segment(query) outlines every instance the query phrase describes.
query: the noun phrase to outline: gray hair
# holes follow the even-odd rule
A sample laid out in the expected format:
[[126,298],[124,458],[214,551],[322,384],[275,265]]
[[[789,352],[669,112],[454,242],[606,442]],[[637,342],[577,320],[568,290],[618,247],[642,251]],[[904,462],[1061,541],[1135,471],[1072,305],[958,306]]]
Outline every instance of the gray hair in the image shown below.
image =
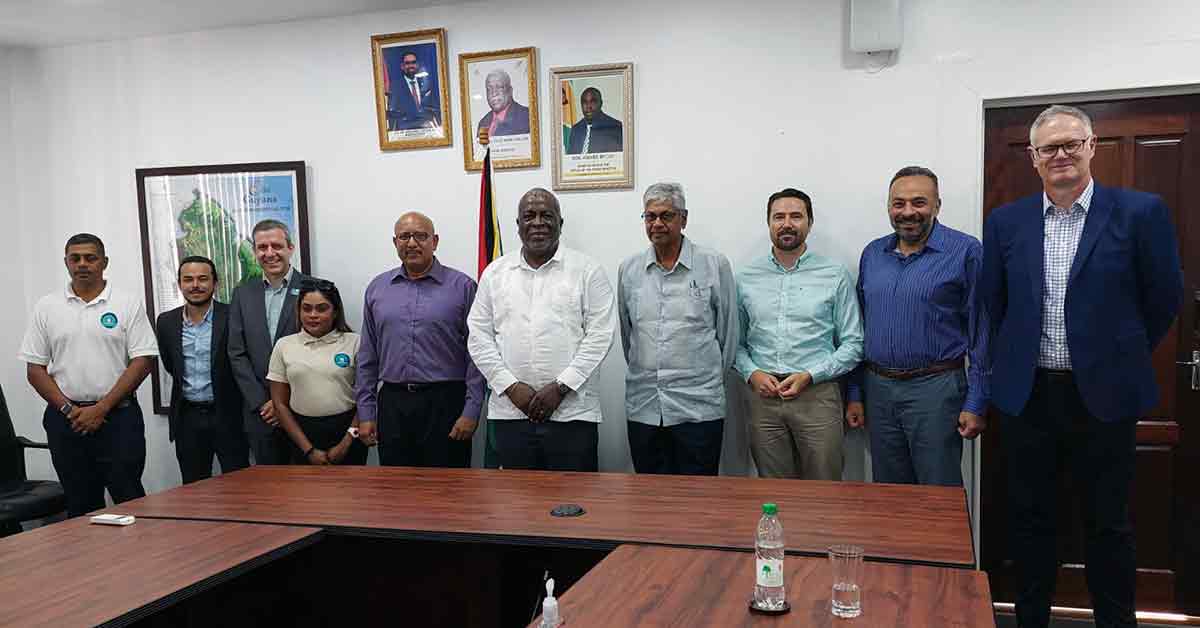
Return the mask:
[[512,84],[510,75],[504,69],[495,69],[488,74],[485,78],[485,85],[494,78],[500,79],[505,86],[511,88]]
[[271,219],[264,219],[256,224],[253,228],[251,234],[251,240],[253,241],[256,234],[262,232],[278,229],[282,231],[285,237],[286,243],[291,247],[292,241],[290,231],[287,225],[279,220]]
[[1091,118],[1082,110],[1076,107],[1056,104],[1048,107],[1039,113],[1031,125],[1029,133],[1030,144],[1033,145],[1036,130],[1045,124],[1052,118],[1056,116],[1063,115],[1075,118],[1082,122],[1089,136],[1093,134],[1093,127]]
[[681,184],[672,182],[659,182],[648,187],[643,196],[643,208],[647,207],[652,203],[656,203],[663,202],[670,203],[674,210],[686,213],[687,212],[683,188]]

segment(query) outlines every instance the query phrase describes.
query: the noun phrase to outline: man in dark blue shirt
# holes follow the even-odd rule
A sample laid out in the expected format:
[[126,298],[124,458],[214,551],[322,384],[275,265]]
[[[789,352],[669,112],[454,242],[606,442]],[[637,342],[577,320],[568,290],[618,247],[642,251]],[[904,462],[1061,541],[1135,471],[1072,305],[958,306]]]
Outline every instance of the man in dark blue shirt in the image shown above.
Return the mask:
[[911,165],[898,171],[890,184],[888,210],[894,233],[872,241],[861,255],[857,290],[864,321],[864,361],[851,380],[846,419],[851,428],[869,421],[873,475],[876,482],[961,486],[962,438],[972,439],[984,430],[987,401],[986,377],[987,327],[982,307],[977,305],[976,290],[982,270],[982,247],[978,239],[937,222],[941,202],[936,174],[926,168]]

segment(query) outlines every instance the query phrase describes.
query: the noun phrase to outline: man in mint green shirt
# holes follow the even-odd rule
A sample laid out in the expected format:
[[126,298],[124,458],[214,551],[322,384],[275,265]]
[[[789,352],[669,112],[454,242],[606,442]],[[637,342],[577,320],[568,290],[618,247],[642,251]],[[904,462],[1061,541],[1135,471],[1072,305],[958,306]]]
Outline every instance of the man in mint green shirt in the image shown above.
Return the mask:
[[812,200],[803,191],[787,188],[771,195],[767,204],[767,220],[773,247],[770,253],[747,264],[737,274],[740,339],[734,367],[751,387],[749,429],[752,454],[761,477],[837,480],[842,477],[843,407],[838,378],[854,369],[862,357],[863,328],[853,280],[843,265],[809,251],[805,241],[813,223]]

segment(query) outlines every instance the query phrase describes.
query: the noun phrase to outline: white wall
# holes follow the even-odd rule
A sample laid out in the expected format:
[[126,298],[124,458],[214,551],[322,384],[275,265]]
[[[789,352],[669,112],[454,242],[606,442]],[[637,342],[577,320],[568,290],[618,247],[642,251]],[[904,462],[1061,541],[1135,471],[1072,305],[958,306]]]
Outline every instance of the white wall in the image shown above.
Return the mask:
[[[734,6],[713,0],[677,3],[618,0],[602,4],[565,0],[551,6],[527,0],[463,5],[168,36],[8,55],[13,140],[7,184],[0,173],[0,190],[20,228],[0,231],[10,261],[19,249],[20,269],[0,276],[7,293],[24,294],[24,308],[65,280],[58,251],[68,234],[87,229],[105,237],[112,259],[110,279],[134,291],[142,288],[134,172],[137,167],[300,159],[307,161],[314,270],[357,295],[373,275],[395,264],[388,231],[398,213],[418,208],[433,216],[441,236],[440,259],[467,272],[474,266],[477,175],[462,171],[461,136],[451,148],[381,153],[376,143],[369,35],[441,26],[447,28],[455,135],[459,135],[457,53],[534,45],[539,51],[543,138],[551,130],[545,74],[549,67],[629,60],[635,62],[637,187],[634,191],[563,193],[564,243],[598,257],[614,276],[620,259],[646,245],[639,218],[641,190],[658,179],[683,182],[691,210],[688,236],[726,252],[736,265],[765,252],[764,198],[783,186],[798,186],[813,195],[816,219],[810,246],[853,267],[864,242],[889,230],[883,206],[888,178],[899,167],[915,163],[931,166],[942,177],[943,222],[975,234],[980,232],[983,106],[990,99],[1200,83],[1200,3],[1148,0],[1136,8],[1123,1],[1065,0],[1054,6],[1035,1],[913,0],[906,2],[905,43],[893,66],[872,74],[864,57],[845,51],[845,3],[828,0],[766,0]],[[623,420],[623,362],[617,349],[603,366],[604,410],[601,467],[628,469]],[[496,175],[498,205],[509,251],[518,244],[513,223],[516,199],[531,186],[549,186],[549,141],[543,141],[543,168]],[[148,420],[147,489],[160,490],[179,480],[163,418]],[[40,403],[24,381],[23,368],[6,362],[0,373],[21,432],[40,436]],[[7,313],[4,349],[14,356],[24,314],[19,307]],[[862,477],[866,469],[859,435],[851,437],[848,477]],[[725,452],[733,471],[745,470],[748,458],[737,440]],[[142,387],[143,407],[149,407],[149,386]],[[351,319],[360,319],[360,304],[352,304]]]

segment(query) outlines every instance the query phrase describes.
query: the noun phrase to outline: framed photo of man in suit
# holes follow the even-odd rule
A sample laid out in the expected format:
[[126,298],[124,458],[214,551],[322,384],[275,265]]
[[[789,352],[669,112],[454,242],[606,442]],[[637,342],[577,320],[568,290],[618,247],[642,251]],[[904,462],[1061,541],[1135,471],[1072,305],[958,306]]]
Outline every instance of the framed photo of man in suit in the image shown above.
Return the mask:
[[554,68],[550,70],[551,93],[560,97],[557,106],[552,107],[553,129],[553,187],[557,190],[623,188],[633,188],[634,142],[633,63],[612,64]]
[[452,131],[446,74],[445,29],[424,30],[371,36],[374,73],[378,131],[381,150],[398,150],[452,145]]
[[459,65],[464,147],[464,168],[469,171],[481,170],[485,151],[478,138],[481,129],[488,129],[492,166],[498,169],[540,166],[540,157],[536,52],[534,47],[459,54]]
[[[305,161],[257,163],[136,169],[146,307],[151,320],[185,303],[178,287],[177,276],[180,260],[191,255],[201,255],[212,259],[216,268],[215,300],[229,304],[234,288],[244,281],[262,277],[263,272],[254,254],[251,230],[262,219],[276,219],[287,225],[295,241],[296,252],[291,263],[305,273],[309,272],[309,249]],[[161,366],[151,374],[155,413],[166,414],[169,406],[170,377]]]

